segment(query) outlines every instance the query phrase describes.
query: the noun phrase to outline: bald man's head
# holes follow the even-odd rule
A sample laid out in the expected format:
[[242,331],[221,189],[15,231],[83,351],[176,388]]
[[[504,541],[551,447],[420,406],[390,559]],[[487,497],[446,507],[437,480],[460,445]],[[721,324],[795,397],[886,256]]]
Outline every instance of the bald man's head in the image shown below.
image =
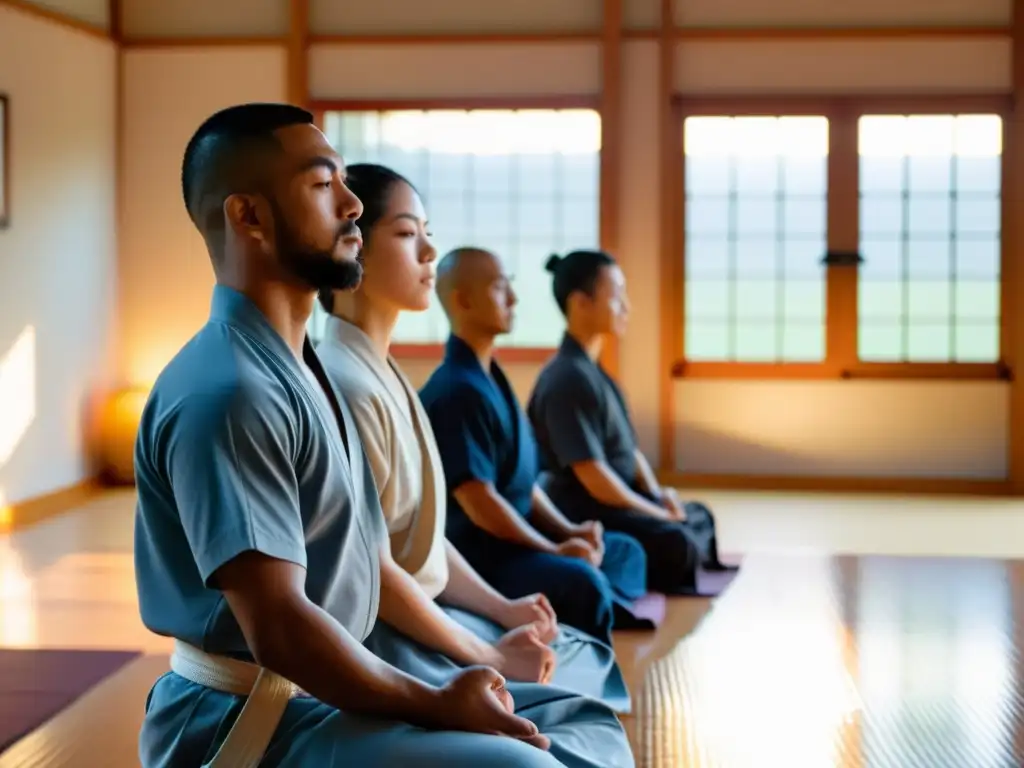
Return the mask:
[[439,299],[455,333],[470,332],[476,335],[486,335],[497,336],[511,331],[513,318],[512,310],[517,301],[500,259],[490,251],[475,247],[460,247],[449,252],[442,258],[437,267],[436,288]]

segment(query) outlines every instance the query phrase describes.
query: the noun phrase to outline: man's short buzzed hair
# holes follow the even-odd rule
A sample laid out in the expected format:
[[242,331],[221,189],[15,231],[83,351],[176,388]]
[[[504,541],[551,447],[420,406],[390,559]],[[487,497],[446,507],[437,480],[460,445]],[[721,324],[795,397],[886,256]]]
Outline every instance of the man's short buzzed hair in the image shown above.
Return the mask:
[[451,318],[451,297],[454,290],[457,286],[457,278],[460,265],[468,259],[485,257],[490,258],[495,258],[491,252],[482,248],[471,246],[460,246],[449,251],[438,263],[436,270],[436,278],[435,289],[443,309],[448,317]]
[[314,123],[313,115],[306,110],[288,104],[270,103],[250,103],[221,110],[210,117],[197,129],[186,147],[182,167],[182,193],[189,216],[204,236],[223,227],[222,211],[224,202],[230,195],[250,191],[257,178],[259,162],[255,159],[258,153],[279,147],[273,132],[289,126]]

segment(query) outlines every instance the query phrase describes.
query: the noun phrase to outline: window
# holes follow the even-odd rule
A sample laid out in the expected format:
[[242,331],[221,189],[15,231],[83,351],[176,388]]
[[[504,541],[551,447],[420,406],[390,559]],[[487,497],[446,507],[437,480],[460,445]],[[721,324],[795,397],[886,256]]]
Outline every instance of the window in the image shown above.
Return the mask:
[[[502,343],[522,347],[556,346],[564,325],[551,293],[550,276],[542,267],[550,253],[599,246],[599,160],[601,140],[600,116],[596,111],[579,109],[332,112],[325,114],[325,133],[349,163],[372,162],[387,165],[409,178],[423,196],[439,256],[458,245],[477,245],[495,251],[504,260],[519,298],[516,328]],[[396,341],[406,344],[442,344],[448,333],[447,321],[436,302],[425,314],[404,313],[396,330]]]
[[865,260],[859,272],[858,345],[860,359],[866,362],[996,362],[1000,356],[1000,253],[1002,121],[998,115],[864,115],[859,122],[860,212],[861,252]]
[[686,231],[685,236],[685,346],[687,360],[706,362],[820,362],[825,358],[824,267],[820,264],[826,250],[827,163],[829,147],[829,121],[824,117],[812,116],[776,117],[688,117],[684,123]]

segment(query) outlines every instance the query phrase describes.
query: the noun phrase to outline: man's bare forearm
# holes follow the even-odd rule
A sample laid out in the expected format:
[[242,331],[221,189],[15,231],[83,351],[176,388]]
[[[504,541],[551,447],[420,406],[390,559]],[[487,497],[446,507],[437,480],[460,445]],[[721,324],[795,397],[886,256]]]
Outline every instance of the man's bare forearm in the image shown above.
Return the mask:
[[637,471],[637,481],[640,487],[649,494],[656,496],[660,493],[660,487],[655,474],[644,454],[637,448],[634,452]]
[[471,665],[497,665],[501,660],[492,647],[449,617],[423,590],[415,579],[388,557],[381,559],[381,594],[378,620],[383,621],[401,633],[427,647],[437,651],[462,664]]
[[435,720],[432,714],[437,703],[438,689],[429,686],[381,660],[353,638],[333,617],[308,601],[288,601],[282,605],[268,604],[254,628],[252,650],[257,663],[278,673],[314,697],[342,711],[403,721],[430,728]]
[[501,624],[502,613],[509,601],[483,580],[458,551],[451,542],[446,541],[449,572],[449,580],[446,588],[439,598],[444,603],[470,612]]
[[463,510],[475,524],[497,538],[547,553],[557,552],[557,546],[531,526],[492,486],[479,483],[467,483],[455,491],[456,498]]
[[535,484],[533,494],[532,517],[538,529],[556,541],[563,541],[571,537],[575,526],[558,509],[541,487]]
[[659,518],[668,519],[665,510],[634,491],[625,483],[603,461],[592,461],[573,466],[574,474],[591,497],[607,506],[624,508]]

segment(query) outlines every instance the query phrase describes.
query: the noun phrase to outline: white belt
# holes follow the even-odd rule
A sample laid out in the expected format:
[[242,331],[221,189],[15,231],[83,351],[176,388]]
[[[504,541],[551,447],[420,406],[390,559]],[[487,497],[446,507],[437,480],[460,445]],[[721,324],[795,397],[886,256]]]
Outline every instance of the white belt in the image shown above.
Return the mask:
[[171,670],[189,681],[221,692],[248,697],[236,721],[215,755],[202,768],[257,768],[290,700],[302,693],[301,689],[276,673],[255,664],[223,656],[210,654],[177,639],[170,661]]

